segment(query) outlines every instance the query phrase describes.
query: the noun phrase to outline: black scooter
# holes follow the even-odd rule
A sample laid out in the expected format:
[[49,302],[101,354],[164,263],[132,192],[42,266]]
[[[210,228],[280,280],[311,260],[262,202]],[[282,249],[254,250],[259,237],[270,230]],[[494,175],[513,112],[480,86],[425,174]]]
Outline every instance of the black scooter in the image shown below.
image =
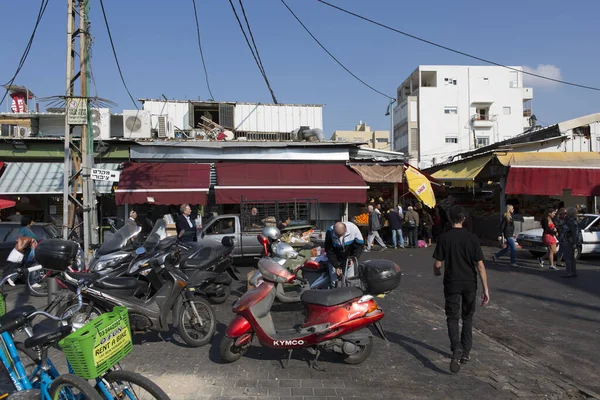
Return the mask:
[[[162,265],[155,256],[140,267],[139,272],[145,279],[138,279],[131,277],[101,277],[97,274],[81,273],[65,273],[62,281],[70,290],[75,291],[80,280],[84,279],[92,283],[81,292],[83,297],[83,307],[70,318],[69,322],[77,329],[94,318],[116,306],[123,306],[129,309],[131,328],[134,333],[145,332],[152,330],[161,331],[169,331],[168,318],[171,313],[174,326],[185,343],[193,347],[201,347],[209,342],[216,330],[216,317],[211,305],[188,285],[188,277],[170,262],[173,256],[167,255]],[[78,306],[74,301],[66,304],[57,315],[64,315]],[[136,252],[139,257],[145,255],[145,250],[142,246]]]

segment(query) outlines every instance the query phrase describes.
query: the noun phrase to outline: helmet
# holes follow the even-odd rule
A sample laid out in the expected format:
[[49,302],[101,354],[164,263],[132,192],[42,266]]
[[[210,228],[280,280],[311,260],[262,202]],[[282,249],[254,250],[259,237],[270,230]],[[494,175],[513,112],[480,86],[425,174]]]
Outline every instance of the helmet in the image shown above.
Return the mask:
[[271,240],[277,240],[281,238],[281,234],[278,228],[277,228],[273,226],[268,226],[263,229],[262,234],[264,236],[270,239]]

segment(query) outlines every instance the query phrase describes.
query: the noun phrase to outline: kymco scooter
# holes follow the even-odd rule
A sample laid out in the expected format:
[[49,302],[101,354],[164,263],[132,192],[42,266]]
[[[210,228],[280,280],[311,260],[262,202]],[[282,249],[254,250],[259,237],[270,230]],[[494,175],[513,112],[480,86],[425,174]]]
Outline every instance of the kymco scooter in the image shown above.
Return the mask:
[[301,299],[306,307],[306,317],[303,324],[284,330],[276,330],[270,312],[271,307],[276,297],[276,284],[291,282],[295,279],[295,275],[267,256],[259,260],[258,267],[262,275],[262,281],[243,295],[233,306],[233,312],[237,314],[229,324],[220,346],[220,354],[222,359],[227,362],[237,361],[249,347],[255,334],[262,346],[290,350],[298,348],[306,348],[315,356],[313,367],[320,369],[316,364],[321,349],[332,350],[343,355],[347,364],[359,364],[368,358],[372,350],[373,340],[370,330],[365,328],[374,324],[379,334],[386,339],[379,321],[383,318],[384,312],[374,300],[373,296],[356,287],[346,287],[327,290],[308,290],[302,294]]

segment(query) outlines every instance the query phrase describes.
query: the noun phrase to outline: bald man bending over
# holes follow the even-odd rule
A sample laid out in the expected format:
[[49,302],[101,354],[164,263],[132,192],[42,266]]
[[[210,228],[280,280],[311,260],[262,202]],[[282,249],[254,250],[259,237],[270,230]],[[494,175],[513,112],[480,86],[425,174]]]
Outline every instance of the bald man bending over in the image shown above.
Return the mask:
[[358,227],[351,222],[337,222],[327,230],[325,242],[325,249],[329,263],[330,283],[330,287],[334,288],[339,277],[341,277],[348,258],[352,257],[359,258],[363,252],[364,242],[362,235]]

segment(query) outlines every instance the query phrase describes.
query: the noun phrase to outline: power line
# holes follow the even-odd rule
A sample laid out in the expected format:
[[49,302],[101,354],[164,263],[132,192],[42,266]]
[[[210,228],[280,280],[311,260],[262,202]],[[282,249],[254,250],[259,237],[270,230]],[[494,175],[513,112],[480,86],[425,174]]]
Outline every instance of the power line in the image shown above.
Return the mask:
[[236,10],[232,0],[228,0],[231,6],[239,26],[244,36],[245,40],[262,75],[264,79],[272,97],[274,104],[278,104],[278,103],[267,76],[262,67],[261,63],[260,63],[256,54],[244,29],[241,21]]
[[531,72],[521,70],[467,53],[451,48],[417,36],[397,29],[376,21],[327,2],[323,0],[316,0],[330,7],[381,27],[394,32],[445,50],[467,57],[489,64],[501,67],[535,77],[567,85],[595,91],[600,91],[600,88],[584,85],[552,78]]
[[266,73],[255,41],[249,22],[243,4],[242,0],[238,0],[240,5],[245,22],[253,45],[256,53],[256,55],[260,64],[260,68],[262,72],[262,73]]
[[306,31],[325,52],[338,64],[347,72],[353,77],[367,87],[373,91],[391,100],[394,98],[376,89],[367,83],[356,75],[351,71],[335,57],[332,53],[327,50],[324,46],[312,33],[286,3],[284,0],[280,0],[288,10]]
[[17,68],[12,78],[5,84],[6,90],[0,102],[0,106],[3,103],[8,93],[10,88],[13,84],[15,80],[22,68],[28,56],[38,27],[45,12],[47,6],[50,0],[42,0],[40,6],[40,7],[34,28],[24,51],[20,60]]
[[202,62],[205,75],[205,78],[209,94],[214,102],[214,96],[212,92],[210,87],[208,74],[201,43],[199,23],[198,19],[196,1],[192,0],[193,4],[195,20],[197,33],[197,40]]
[[129,96],[136,109],[139,111],[139,108],[128,88],[123,75],[118,58],[114,44],[110,28],[105,11],[103,0],[100,0],[100,4],[105,24],[109,38],[113,54],[118,70],[121,80]]

